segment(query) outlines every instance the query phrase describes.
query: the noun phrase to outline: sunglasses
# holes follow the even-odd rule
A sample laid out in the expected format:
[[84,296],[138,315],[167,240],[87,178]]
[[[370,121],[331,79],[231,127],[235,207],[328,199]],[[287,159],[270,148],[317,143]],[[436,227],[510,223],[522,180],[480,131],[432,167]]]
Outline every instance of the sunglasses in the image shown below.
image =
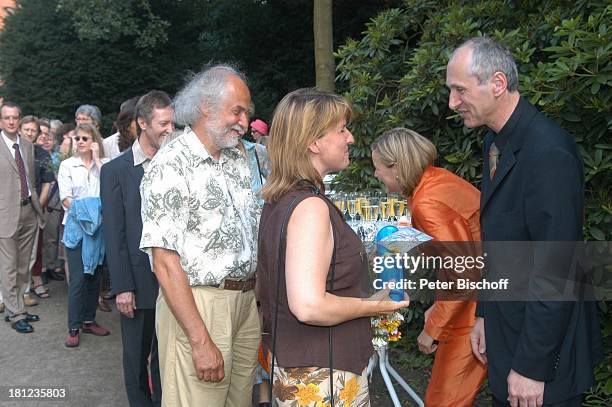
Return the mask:
[[75,136],[74,139],[76,142],[80,142],[78,141],[83,140],[85,142],[87,142],[89,139],[89,137],[85,136]]

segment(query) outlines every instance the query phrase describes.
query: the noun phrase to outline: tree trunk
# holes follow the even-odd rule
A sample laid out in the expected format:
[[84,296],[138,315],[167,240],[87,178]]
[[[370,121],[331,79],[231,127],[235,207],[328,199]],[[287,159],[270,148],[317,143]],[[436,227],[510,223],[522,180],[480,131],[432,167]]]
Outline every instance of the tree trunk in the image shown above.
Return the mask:
[[316,86],[320,89],[334,92],[335,66],[333,51],[333,37],[332,4],[332,0],[314,0],[313,21],[315,52]]

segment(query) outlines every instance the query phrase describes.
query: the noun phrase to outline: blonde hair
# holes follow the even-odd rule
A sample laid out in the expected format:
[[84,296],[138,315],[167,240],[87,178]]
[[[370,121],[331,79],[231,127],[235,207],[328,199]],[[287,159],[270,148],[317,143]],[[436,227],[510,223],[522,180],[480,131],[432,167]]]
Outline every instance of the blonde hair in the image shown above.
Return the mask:
[[436,148],[432,142],[415,131],[404,128],[395,128],[385,132],[372,144],[371,151],[377,153],[383,165],[390,167],[396,165],[398,182],[400,186],[402,194],[406,197],[410,197],[418,184],[426,168],[434,163],[437,157],[437,152]]
[[287,94],[276,107],[271,125],[267,146],[272,170],[262,191],[262,195],[265,201],[270,202],[278,201],[286,192],[303,180],[309,181],[323,191],[324,185],[320,175],[311,162],[308,149],[310,145],[325,134],[327,130],[344,118],[347,122],[351,119],[352,110],[350,104],[341,96],[314,88],[303,88]]
[[99,157],[104,159],[105,155],[103,143],[103,140],[99,131],[94,125],[88,124],[83,124],[76,125],[75,132],[75,136],[77,136],[79,131],[82,131],[90,135],[93,139],[93,141],[97,143],[99,147]]

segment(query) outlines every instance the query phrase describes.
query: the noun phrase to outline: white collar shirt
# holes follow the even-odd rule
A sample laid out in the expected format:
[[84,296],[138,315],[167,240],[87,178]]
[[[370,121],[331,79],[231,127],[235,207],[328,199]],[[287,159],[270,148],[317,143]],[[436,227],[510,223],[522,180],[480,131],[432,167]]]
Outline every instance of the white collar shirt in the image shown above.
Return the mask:
[[152,158],[146,155],[143,150],[139,143],[139,139],[136,139],[133,144],[132,147],[133,158],[134,162],[134,166],[142,165],[142,166],[145,171],[147,170]]
[[175,139],[159,151],[153,159],[143,178],[141,185],[143,230],[140,248],[151,256],[151,249],[155,247],[168,249],[178,253],[181,265],[191,286],[219,285],[224,279],[247,280],[253,276],[256,270],[257,240],[260,211],[251,189],[250,172],[246,159],[236,148],[221,150],[219,161],[215,161],[193,131],[187,128],[182,136]]
[[[21,155],[24,161],[24,165],[26,173],[26,180],[28,187],[28,196],[31,196],[30,186],[29,173],[29,167],[25,160],[24,155],[22,149],[21,138],[18,134],[15,141],[11,140],[5,133],[4,131],[1,131],[2,137],[7,146],[8,149],[14,160],[15,158],[15,150],[13,147],[14,144],[17,143],[20,149]],[[34,159],[34,157],[31,158]]]
[[14,159],[15,157],[15,150],[13,147],[14,144],[17,143],[21,150],[20,136],[18,135],[17,134],[16,141],[11,140],[3,131],[1,132],[2,136],[2,137]]
[[[89,170],[85,165],[79,156],[73,156],[61,162],[58,174],[58,183],[60,199],[63,206],[63,202],[67,197],[73,200],[90,197],[100,197],[100,171],[93,161]],[[65,211],[64,215],[63,224],[65,224],[68,211]],[[104,163],[109,160],[104,158],[100,160]]]

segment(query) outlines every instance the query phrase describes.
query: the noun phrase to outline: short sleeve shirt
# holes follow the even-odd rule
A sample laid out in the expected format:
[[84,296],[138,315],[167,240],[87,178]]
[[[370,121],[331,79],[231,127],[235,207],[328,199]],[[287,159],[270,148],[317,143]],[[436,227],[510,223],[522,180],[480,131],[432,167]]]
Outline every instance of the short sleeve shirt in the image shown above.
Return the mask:
[[250,173],[247,161],[236,148],[221,150],[219,161],[215,161],[193,131],[187,128],[182,137],[177,138],[164,147],[155,155],[144,176],[141,185],[143,231],[140,245],[141,249],[151,255],[151,248],[157,247],[175,251],[179,254],[181,264],[191,286],[214,285],[219,284],[226,278],[245,280],[253,276],[256,270],[257,238],[260,210],[251,191]]

